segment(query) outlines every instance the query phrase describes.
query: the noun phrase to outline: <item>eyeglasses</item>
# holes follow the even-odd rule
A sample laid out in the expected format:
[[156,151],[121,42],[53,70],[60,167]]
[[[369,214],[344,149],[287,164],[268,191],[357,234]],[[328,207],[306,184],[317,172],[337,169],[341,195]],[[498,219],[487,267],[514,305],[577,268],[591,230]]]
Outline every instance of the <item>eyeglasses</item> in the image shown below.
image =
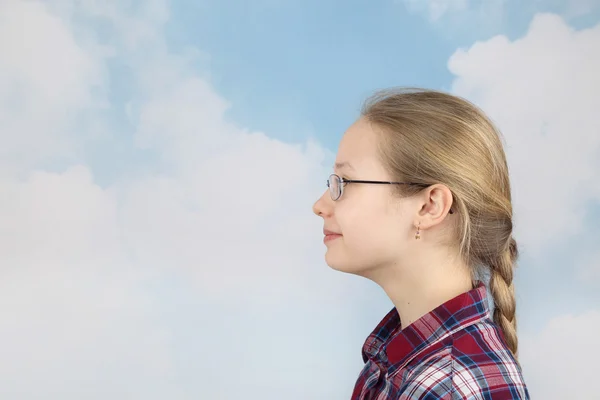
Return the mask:
[[[327,186],[329,190],[330,195],[333,201],[337,201],[341,197],[343,193],[343,188],[346,184],[350,183],[371,184],[393,184],[406,185],[419,186],[425,188],[431,185],[427,184],[417,183],[404,182],[382,181],[360,180],[350,180],[339,177],[337,174],[331,174],[327,182]],[[451,214],[454,212],[450,209],[449,213]]]

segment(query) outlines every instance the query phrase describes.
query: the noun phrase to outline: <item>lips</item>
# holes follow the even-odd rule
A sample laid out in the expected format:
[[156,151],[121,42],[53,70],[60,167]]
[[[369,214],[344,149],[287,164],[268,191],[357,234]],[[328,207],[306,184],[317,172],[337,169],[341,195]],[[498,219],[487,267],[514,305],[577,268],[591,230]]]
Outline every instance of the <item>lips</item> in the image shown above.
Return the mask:
[[342,236],[340,233],[326,229],[323,230],[324,235],[325,235],[323,240],[326,244],[329,242],[338,238],[341,238]]

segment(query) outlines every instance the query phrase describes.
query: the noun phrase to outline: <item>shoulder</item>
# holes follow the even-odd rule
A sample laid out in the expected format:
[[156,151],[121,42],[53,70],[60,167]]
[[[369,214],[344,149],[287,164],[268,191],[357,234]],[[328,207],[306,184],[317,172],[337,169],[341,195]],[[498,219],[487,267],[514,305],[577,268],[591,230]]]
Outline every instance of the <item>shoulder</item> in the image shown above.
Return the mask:
[[500,330],[491,320],[483,320],[478,323],[468,327],[453,336],[452,345],[453,373],[453,385],[459,399],[465,398],[484,399],[529,399],[529,394],[523,379],[521,367],[507,346]]
[[404,385],[402,399],[435,399],[456,400],[465,399],[530,399],[522,377],[520,366],[506,346],[498,329],[491,321],[482,321],[445,338],[436,351],[416,361],[411,368]]

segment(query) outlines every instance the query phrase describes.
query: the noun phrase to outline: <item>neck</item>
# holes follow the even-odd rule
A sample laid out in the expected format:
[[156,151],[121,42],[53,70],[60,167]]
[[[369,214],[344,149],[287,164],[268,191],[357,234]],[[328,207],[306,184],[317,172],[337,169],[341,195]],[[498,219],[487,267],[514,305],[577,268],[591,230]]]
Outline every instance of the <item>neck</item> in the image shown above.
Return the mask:
[[427,258],[414,262],[410,265],[402,265],[398,263],[380,269],[369,278],[382,287],[394,305],[400,317],[403,329],[440,305],[453,298],[472,289],[472,281],[469,268],[462,262],[457,260],[458,257],[448,257],[448,253],[437,255],[431,254]]

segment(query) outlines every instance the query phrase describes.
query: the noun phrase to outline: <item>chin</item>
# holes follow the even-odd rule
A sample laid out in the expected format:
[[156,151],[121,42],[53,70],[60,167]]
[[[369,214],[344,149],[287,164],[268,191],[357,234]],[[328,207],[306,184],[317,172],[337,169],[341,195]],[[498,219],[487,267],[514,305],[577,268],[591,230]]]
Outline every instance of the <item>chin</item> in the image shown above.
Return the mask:
[[335,252],[329,249],[325,255],[325,260],[328,266],[332,269],[340,272],[353,274],[357,275],[362,276],[369,270],[368,266],[366,262],[357,262],[357,260],[352,258]]

